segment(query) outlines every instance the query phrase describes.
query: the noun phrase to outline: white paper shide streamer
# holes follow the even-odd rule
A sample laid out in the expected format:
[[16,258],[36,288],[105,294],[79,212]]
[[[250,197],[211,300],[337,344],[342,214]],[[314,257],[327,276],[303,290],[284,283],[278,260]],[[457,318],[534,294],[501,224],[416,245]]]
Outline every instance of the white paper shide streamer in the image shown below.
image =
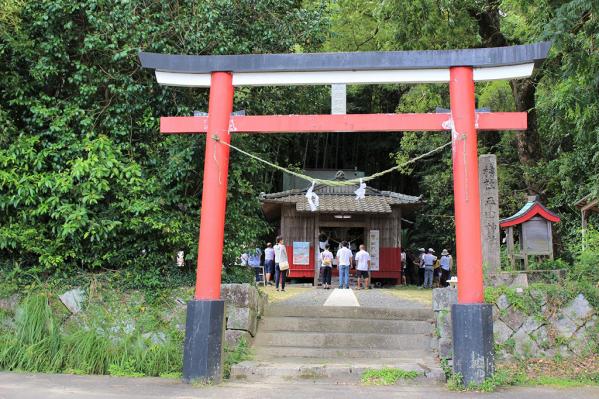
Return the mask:
[[360,181],[359,188],[354,191],[357,200],[363,199],[365,198],[366,190],[366,182],[365,184],[361,178]]
[[313,192],[313,190],[315,186],[315,182],[313,181],[311,186],[308,190],[305,195],[308,201],[310,208],[312,212],[316,211],[319,205],[319,198],[317,194]]

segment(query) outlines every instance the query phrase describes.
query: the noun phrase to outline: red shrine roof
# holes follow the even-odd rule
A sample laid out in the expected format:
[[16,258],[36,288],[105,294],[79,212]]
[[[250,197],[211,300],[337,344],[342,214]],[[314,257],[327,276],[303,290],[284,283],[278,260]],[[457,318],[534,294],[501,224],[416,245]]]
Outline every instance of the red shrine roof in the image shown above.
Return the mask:
[[504,228],[516,225],[521,224],[529,220],[538,215],[551,222],[559,222],[560,218],[554,213],[548,209],[538,201],[534,200],[528,202],[515,214],[507,218],[500,220],[500,227]]

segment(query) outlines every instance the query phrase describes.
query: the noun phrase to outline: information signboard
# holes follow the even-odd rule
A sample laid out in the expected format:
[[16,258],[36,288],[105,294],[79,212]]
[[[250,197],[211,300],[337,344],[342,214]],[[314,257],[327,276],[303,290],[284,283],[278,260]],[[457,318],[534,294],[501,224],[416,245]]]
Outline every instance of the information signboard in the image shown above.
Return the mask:
[[371,259],[371,271],[379,271],[379,230],[369,230],[369,251]]
[[299,242],[293,241],[293,265],[309,265],[310,257],[310,242]]

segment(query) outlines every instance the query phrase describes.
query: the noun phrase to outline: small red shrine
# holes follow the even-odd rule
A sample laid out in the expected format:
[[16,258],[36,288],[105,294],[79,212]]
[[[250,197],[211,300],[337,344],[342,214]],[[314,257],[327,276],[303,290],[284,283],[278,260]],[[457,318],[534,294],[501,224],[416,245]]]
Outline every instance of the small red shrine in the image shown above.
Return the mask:
[[[538,201],[536,196],[528,197],[528,202],[515,214],[507,218],[500,220],[500,227],[506,231],[507,250],[511,265],[515,266],[516,260],[524,262],[524,269],[528,269],[528,256],[546,256],[553,260],[552,223],[560,222],[560,218]],[[515,251],[515,235],[518,239],[519,245],[519,252]]]

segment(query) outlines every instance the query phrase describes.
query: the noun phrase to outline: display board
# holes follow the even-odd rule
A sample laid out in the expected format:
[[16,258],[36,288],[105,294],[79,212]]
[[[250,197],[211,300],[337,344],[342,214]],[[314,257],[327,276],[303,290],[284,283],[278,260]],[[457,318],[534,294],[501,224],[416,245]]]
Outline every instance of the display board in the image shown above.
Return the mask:
[[369,252],[371,259],[371,271],[379,271],[379,249],[380,237],[379,230],[369,230]]
[[522,226],[522,239],[524,252],[530,255],[547,255],[551,253],[551,244],[552,242],[550,234],[551,234],[550,222],[540,217],[535,217],[530,220],[523,223]]
[[299,242],[293,241],[293,265],[310,265],[310,242]]

